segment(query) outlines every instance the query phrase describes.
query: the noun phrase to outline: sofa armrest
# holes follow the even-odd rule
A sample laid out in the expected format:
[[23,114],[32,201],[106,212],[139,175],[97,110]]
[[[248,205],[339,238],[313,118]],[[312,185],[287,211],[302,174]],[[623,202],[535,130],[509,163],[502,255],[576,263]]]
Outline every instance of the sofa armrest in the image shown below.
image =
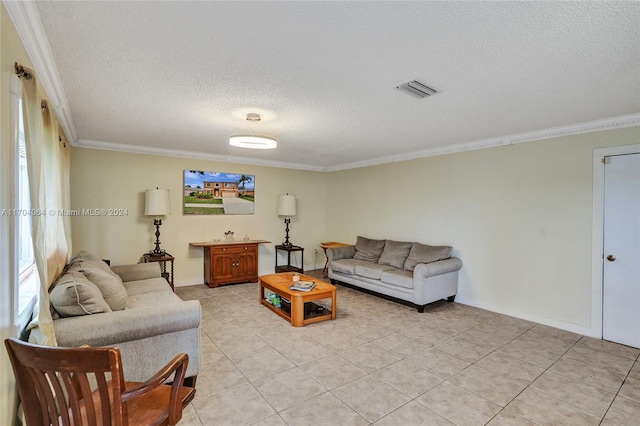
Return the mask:
[[162,278],[162,271],[160,262],[151,262],[149,263],[144,263],[125,265],[111,266],[111,270],[118,275],[119,275],[123,282],[142,280],[152,278]]
[[452,257],[450,258],[430,263],[421,263],[417,264],[414,270],[414,280],[418,279],[422,280],[426,278],[460,270],[462,266],[462,261],[458,258]]
[[112,346],[122,342],[133,341],[155,336],[199,327],[201,319],[201,305],[196,299],[179,303],[157,306],[122,310],[105,313],[57,319],[53,321],[54,330],[58,344],[65,347],[78,346],[85,344],[92,346]]
[[342,259],[351,258],[356,254],[356,250],[354,245],[346,245],[348,246],[343,246],[331,248],[326,249],[326,254],[329,262]]

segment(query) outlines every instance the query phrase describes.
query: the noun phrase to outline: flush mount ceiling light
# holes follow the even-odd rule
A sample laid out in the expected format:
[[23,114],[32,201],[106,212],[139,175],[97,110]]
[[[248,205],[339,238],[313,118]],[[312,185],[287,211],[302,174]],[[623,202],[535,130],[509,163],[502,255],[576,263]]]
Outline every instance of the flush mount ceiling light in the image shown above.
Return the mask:
[[247,136],[239,135],[230,137],[229,141],[230,145],[237,147],[253,149],[272,149],[277,147],[277,141],[271,138],[258,136]]
[[[277,141],[272,138],[260,136],[238,135],[234,136],[231,136],[229,142],[232,146],[251,149],[273,149],[277,147]],[[252,122],[257,122],[261,121],[260,115],[256,113],[248,113],[245,120]]]

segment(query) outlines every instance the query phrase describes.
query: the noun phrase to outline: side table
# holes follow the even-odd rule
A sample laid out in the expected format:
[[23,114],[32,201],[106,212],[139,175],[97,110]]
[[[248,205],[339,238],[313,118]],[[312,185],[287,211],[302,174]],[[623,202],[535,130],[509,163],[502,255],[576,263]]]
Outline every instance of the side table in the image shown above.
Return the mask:
[[[174,257],[167,253],[160,256],[156,256],[147,253],[143,255],[144,263],[157,262],[161,262],[162,273],[162,277],[166,279],[170,285],[175,292],[174,285]],[[166,263],[170,261],[170,273],[167,272]]]
[[[275,262],[275,273],[286,272],[295,272],[304,273],[303,269],[304,265],[303,258],[304,260],[304,248],[299,246],[292,246],[276,245],[275,248],[276,249],[275,254],[276,257]],[[292,266],[291,263],[291,252],[297,252],[301,252],[301,260],[300,267]],[[287,265],[278,266],[278,251],[287,251]]]

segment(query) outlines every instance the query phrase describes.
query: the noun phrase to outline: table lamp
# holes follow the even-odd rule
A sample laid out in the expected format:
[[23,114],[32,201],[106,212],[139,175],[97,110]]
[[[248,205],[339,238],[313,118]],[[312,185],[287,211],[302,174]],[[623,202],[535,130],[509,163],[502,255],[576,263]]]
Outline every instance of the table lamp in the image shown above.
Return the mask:
[[160,233],[159,228],[162,224],[162,218],[159,216],[164,216],[170,214],[169,190],[155,188],[157,189],[147,189],[145,195],[145,216],[154,216],[154,224],[156,227],[155,237],[156,235],[155,248],[147,254],[159,257],[166,255],[166,251],[160,248],[160,243],[159,239]]
[[282,244],[282,246],[287,247],[292,247],[293,245],[289,240],[289,231],[290,217],[295,216],[296,214],[296,197],[291,195],[287,194],[285,195],[280,195],[278,205],[278,216],[285,216],[286,234],[285,240]]

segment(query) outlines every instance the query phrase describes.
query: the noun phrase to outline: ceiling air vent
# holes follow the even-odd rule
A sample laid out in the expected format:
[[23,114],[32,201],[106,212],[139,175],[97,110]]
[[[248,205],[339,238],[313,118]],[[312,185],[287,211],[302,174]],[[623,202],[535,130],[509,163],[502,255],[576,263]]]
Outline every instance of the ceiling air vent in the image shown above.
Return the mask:
[[414,96],[421,98],[429,97],[437,93],[437,91],[426,85],[416,80],[414,80],[395,87],[399,90]]

